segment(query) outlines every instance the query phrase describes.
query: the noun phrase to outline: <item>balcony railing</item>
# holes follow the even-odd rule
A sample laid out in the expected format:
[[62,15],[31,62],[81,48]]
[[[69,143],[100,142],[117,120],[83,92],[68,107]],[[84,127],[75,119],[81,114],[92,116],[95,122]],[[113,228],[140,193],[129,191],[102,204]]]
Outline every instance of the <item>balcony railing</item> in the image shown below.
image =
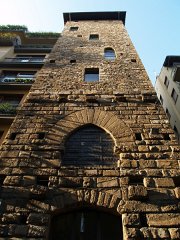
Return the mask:
[[29,68],[41,68],[44,64],[44,62],[45,58],[43,57],[17,57],[13,58],[6,58],[2,61],[0,63],[0,67],[6,68],[10,68],[15,67],[20,68],[24,67]]
[[17,57],[13,58],[6,58],[5,57],[4,62],[9,63],[9,62],[11,63],[15,63],[13,62],[18,63],[16,62],[20,63],[18,62],[25,63],[42,63],[44,60],[44,58],[38,57]]
[[0,84],[7,84],[11,83],[18,84],[31,84],[33,83],[35,79],[34,77],[30,77],[26,76],[27,77],[10,76],[5,76],[1,78],[0,79]]

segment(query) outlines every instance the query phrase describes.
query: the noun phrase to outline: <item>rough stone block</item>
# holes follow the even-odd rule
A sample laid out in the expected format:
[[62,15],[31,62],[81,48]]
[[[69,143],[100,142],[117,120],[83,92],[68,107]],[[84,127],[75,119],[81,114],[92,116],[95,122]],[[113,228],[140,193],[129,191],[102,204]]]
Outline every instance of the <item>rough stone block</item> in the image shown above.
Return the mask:
[[20,221],[21,217],[19,213],[18,214],[16,213],[5,213],[7,214],[3,214],[2,221],[4,223],[18,223]]
[[169,232],[171,237],[171,239],[180,239],[180,228],[169,228]]
[[35,225],[47,225],[49,223],[50,215],[48,214],[34,213],[30,213],[27,219],[28,224]]
[[129,240],[133,240],[131,239],[137,240],[141,239],[141,233],[139,229],[137,228],[126,228],[128,227],[124,228],[124,235],[123,233],[124,239]]
[[118,178],[110,177],[98,177],[97,180],[97,187],[105,187],[103,188],[110,187],[118,187],[119,185],[119,180]]
[[29,226],[25,225],[9,225],[9,228],[8,235],[11,236],[26,237],[28,233]]
[[80,177],[60,177],[59,180],[59,185],[62,187],[81,187],[83,182],[83,179]]
[[144,186],[147,187],[155,187],[155,182],[153,178],[144,178],[143,183],[144,181]]
[[147,197],[147,191],[146,187],[142,186],[138,185],[140,186],[129,186],[128,189],[128,195],[129,199],[134,199],[132,200],[138,199],[142,199]]
[[173,190],[175,191],[176,198],[180,199],[180,187],[177,187]]
[[174,187],[174,185],[175,187],[174,182],[172,178],[154,178],[155,183],[156,187],[168,187],[166,188],[170,187]]
[[122,218],[123,222],[124,227],[125,226],[128,226],[133,227],[140,226],[140,219],[139,214],[123,214]]
[[25,186],[34,185],[36,182],[36,177],[34,176],[23,176],[23,180],[22,178],[23,184]]
[[4,181],[4,185],[19,185],[21,181],[21,176],[7,176]]
[[163,227],[170,226],[179,226],[180,224],[180,214],[178,213],[166,213],[162,214],[149,214],[145,215],[147,216],[147,221],[149,226],[160,227],[165,226]]
[[43,226],[39,226],[31,225],[29,227],[28,233],[28,237],[33,237],[35,238],[40,237],[44,237],[45,239],[47,232],[47,228]]

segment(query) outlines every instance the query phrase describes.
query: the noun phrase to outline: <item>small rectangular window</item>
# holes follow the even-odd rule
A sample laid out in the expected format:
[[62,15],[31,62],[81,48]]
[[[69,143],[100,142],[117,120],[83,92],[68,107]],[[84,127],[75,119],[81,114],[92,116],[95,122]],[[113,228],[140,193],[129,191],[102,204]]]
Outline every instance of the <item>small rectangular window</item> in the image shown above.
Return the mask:
[[178,97],[178,95],[174,88],[173,89],[171,95],[171,96],[176,104]]
[[90,34],[89,39],[90,40],[99,40],[99,35],[97,34]]
[[78,29],[78,27],[70,27],[70,31],[77,31]]
[[49,176],[41,175],[42,176],[37,176],[37,185],[48,186],[49,180]]
[[94,82],[99,81],[99,69],[97,68],[87,68],[86,70],[85,68],[85,73],[84,78],[85,82]]
[[164,86],[165,85],[167,89],[169,85],[169,81],[166,75],[164,82]]
[[4,131],[1,131],[0,129],[0,140],[2,138]]
[[144,185],[143,182],[144,177],[142,176],[129,176],[129,185]]
[[135,133],[136,140],[141,141],[142,139],[141,133]]
[[163,106],[163,99],[161,95],[160,96],[160,101]]
[[166,107],[166,113],[169,119],[171,118],[171,115],[168,109]]

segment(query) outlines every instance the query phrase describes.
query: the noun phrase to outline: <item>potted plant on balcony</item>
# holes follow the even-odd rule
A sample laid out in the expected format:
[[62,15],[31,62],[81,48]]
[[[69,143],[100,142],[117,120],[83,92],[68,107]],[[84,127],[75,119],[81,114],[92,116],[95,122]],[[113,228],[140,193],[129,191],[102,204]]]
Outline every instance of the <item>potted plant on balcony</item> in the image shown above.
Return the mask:
[[12,46],[19,45],[21,41],[19,36],[13,33],[6,33],[0,32],[0,46]]
[[0,103],[0,114],[14,114],[16,112],[16,108],[11,105],[10,103],[4,102],[5,103]]

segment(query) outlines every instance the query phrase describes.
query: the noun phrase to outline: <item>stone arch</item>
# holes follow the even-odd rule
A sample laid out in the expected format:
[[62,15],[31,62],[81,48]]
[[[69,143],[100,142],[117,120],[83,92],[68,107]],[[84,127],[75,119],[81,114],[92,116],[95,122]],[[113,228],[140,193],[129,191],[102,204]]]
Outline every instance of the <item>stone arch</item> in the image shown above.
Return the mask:
[[[74,239],[80,239],[82,232],[87,238],[87,234],[92,240],[98,236],[106,236],[106,239],[110,239],[110,236],[117,239],[123,239],[123,233],[122,214],[119,207],[121,203],[120,199],[116,196],[109,193],[104,192],[100,192],[96,190],[80,190],[71,190],[58,197],[54,199],[56,203],[60,204],[60,206],[53,206],[54,211],[51,212],[51,219],[49,227],[49,239],[57,239],[57,236],[62,238],[62,236],[66,236],[66,239],[72,239],[75,234],[76,238]],[[61,227],[64,222],[66,223],[65,227]],[[81,233],[80,229],[83,229]]]
[[57,144],[63,146],[66,139],[72,131],[76,130],[75,129],[87,124],[93,124],[103,129],[110,134],[115,143],[116,148],[117,147],[124,146],[122,147],[128,146],[134,144],[135,139],[134,136],[133,132],[129,126],[114,113],[112,112],[108,112],[97,109],[82,109],[84,110],[77,111],[65,116],[65,117],[57,122],[49,132],[47,135],[47,140],[49,144]]
[[122,202],[120,198],[117,195],[113,194],[103,191],[104,192],[97,190],[99,189],[78,189],[80,190],[75,189],[71,189],[58,195],[53,198],[53,204],[52,209],[54,209],[53,213],[60,213],[68,210],[75,209],[82,207],[89,207],[103,209],[109,212],[110,213],[119,215],[122,214],[123,209],[122,206]]

